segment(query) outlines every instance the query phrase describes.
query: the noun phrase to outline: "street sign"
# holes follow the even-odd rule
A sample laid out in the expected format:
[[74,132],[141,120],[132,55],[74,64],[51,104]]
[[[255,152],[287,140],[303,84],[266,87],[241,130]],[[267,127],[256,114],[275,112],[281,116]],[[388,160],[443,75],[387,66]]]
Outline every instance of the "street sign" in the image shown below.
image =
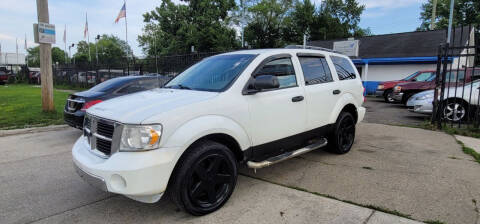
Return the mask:
[[348,56],[358,56],[359,52],[359,40],[349,40],[345,41],[338,41],[334,42],[333,46],[333,50],[339,52]]
[[38,43],[55,44],[56,40],[55,31],[55,25],[46,23],[37,23],[39,24],[34,24],[34,32],[35,42]]

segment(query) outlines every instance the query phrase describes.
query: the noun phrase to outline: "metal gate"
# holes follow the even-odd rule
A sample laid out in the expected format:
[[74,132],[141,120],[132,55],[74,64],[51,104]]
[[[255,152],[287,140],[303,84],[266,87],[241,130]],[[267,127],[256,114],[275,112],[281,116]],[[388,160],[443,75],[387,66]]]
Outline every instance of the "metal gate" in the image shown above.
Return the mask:
[[[457,28],[453,28],[450,44],[448,43],[440,45],[438,51],[438,59],[436,73],[436,86],[434,94],[432,121],[440,130],[447,125],[451,127],[460,128],[464,127],[478,129],[480,124],[480,45],[478,36],[478,30],[471,26],[464,26]],[[461,29],[461,32],[454,32],[459,29]]]

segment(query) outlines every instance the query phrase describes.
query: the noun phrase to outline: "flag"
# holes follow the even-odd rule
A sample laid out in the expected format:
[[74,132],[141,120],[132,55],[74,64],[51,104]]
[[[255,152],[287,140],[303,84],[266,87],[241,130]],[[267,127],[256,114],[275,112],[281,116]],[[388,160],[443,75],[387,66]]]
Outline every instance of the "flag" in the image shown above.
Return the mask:
[[125,18],[126,16],[126,3],[124,3],[116,19],[115,18],[115,23],[119,23],[118,22],[121,18]]
[[65,27],[63,37],[63,42],[66,43],[66,24]]
[[87,36],[88,30],[88,23],[87,12],[86,15],[86,21],[84,31],[84,38],[88,37]]
[[28,49],[27,42],[27,36],[25,32],[25,38],[24,45],[24,49],[27,50]]

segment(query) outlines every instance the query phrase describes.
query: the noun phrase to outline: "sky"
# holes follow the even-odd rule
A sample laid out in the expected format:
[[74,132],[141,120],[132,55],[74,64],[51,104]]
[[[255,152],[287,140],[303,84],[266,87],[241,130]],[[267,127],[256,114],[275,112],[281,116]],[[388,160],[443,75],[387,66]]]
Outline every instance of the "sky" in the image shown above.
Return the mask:
[[[75,43],[84,39],[83,32],[85,24],[86,13],[88,13],[88,24],[90,35],[90,41],[94,43],[94,37],[98,34],[113,34],[124,40],[125,36],[125,22],[122,18],[118,24],[113,23],[123,4],[123,0],[49,0],[49,7],[50,23],[56,25],[56,46],[64,50],[63,36],[65,25],[67,30],[67,44]],[[373,34],[383,34],[414,31],[420,24],[419,16],[421,4],[428,0],[357,0],[367,8],[362,15],[360,24],[361,28],[370,28]],[[25,53],[24,47],[25,35],[27,36],[27,47],[37,46],[33,41],[33,23],[37,23],[36,0],[1,0],[0,7],[0,37],[1,51],[14,53],[16,49],[16,38],[18,38],[19,53]],[[143,14],[152,10],[161,3],[161,0],[127,0],[128,41],[136,56],[144,55],[138,44],[137,37],[141,34],[144,25]],[[76,49],[71,49],[73,54]],[[314,0],[318,3],[322,0]]]

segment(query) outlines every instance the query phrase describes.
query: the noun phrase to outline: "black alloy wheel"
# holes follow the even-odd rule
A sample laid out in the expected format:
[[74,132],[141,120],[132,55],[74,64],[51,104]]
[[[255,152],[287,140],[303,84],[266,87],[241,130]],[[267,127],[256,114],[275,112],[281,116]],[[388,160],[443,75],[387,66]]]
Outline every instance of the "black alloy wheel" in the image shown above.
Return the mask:
[[332,134],[328,139],[329,143],[328,148],[331,152],[339,154],[343,154],[349,152],[354,143],[355,135],[355,124],[356,126],[355,120],[351,113],[346,112],[342,112],[337,119],[337,121],[335,124],[334,130]]
[[234,155],[231,150],[224,145],[210,140],[201,140],[188,149],[177,163],[177,165],[173,173],[167,190],[172,200],[177,206],[193,215],[204,215],[215,211],[223,206],[229,199],[235,187],[238,173],[237,162]]
[[218,154],[209,154],[198,161],[193,167],[192,172],[189,172],[189,176],[187,180],[188,192],[188,196],[194,205],[203,208],[209,208],[218,206],[221,203],[228,197],[232,189],[234,180],[233,168],[224,155]]

